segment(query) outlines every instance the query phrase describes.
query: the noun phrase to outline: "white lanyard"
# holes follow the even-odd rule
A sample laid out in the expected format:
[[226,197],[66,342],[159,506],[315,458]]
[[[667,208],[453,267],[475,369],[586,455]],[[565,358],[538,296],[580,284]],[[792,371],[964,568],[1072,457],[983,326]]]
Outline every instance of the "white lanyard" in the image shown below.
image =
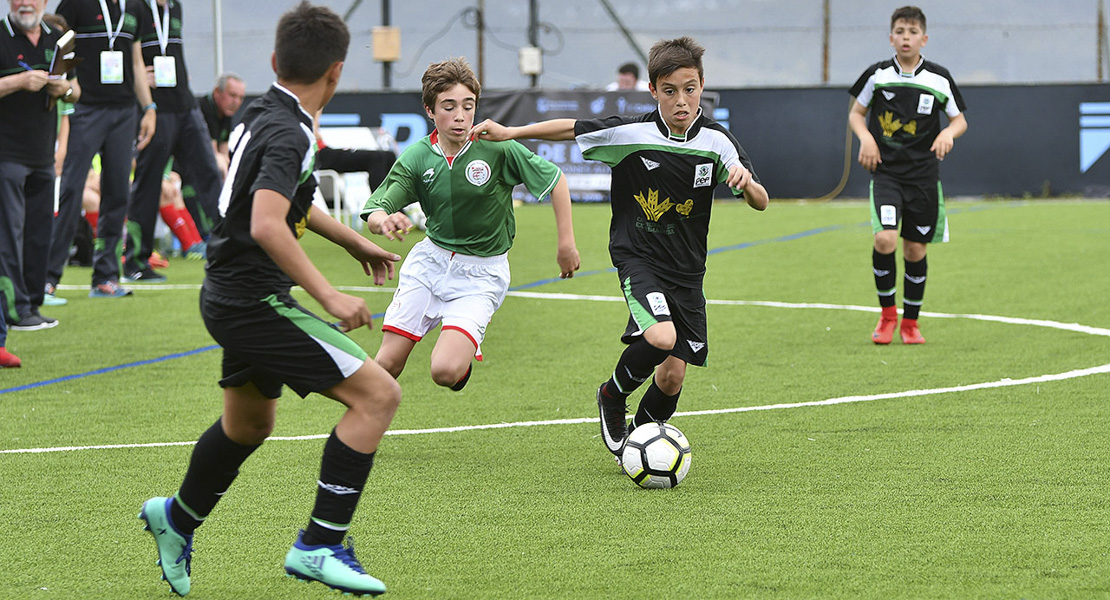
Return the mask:
[[168,43],[170,8],[169,2],[173,0],[168,0],[163,17],[162,23],[159,23],[158,18],[157,0],[150,0],[150,6],[153,13],[153,19],[155,28],[162,54],[165,56]]
[[114,51],[114,42],[118,37],[123,25],[126,16],[125,7],[126,0],[119,0],[121,15],[115,33],[112,33],[110,19],[110,13],[107,5],[106,0],[99,0],[102,9],[106,30],[108,37],[109,49]]

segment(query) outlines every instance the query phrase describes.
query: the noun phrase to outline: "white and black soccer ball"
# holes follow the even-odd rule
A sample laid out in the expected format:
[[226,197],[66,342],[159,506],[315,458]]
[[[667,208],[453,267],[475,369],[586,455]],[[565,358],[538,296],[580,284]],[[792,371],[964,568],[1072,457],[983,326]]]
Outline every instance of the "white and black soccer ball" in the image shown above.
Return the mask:
[[676,427],[667,423],[650,423],[636,427],[628,437],[621,455],[621,464],[624,471],[635,483],[644,488],[671,488],[676,486],[686,477],[691,465],[691,448],[686,436]]

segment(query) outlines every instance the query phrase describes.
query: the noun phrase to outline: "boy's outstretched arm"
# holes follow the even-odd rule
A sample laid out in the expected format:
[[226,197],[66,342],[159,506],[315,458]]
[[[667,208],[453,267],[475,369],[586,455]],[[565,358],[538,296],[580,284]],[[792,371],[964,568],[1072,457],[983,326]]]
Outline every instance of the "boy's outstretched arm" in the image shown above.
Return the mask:
[[946,155],[950,152],[954,144],[954,140],[964,134],[967,130],[967,122],[962,112],[954,117],[950,118],[948,126],[939,132],[930,149],[935,155],[938,160],[943,160]]
[[328,313],[341,321],[344,330],[349,331],[371,323],[371,315],[364,301],[360,298],[344,294],[335,289],[324,277],[311,261],[286,224],[286,218],[290,205],[289,200],[275,191],[260,188],[253,196],[250,230],[251,236],[283,271],[323,306]]
[[373,277],[374,285],[383,285],[387,279],[392,280],[395,273],[395,262],[402,258],[398,255],[383,249],[342,223],[336,220],[325,210],[313,205],[309,217],[307,228],[343,248],[354,258],[362,264],[365,274]]
[[555,216],[558,240],[557,259],[560,269],[560,278],[567,278],[573,277],[575,271],[580,269],[580,257],[575,242],[573,226],[571,202],[569,187],[564,174],[560,174],[560,179],[551,193],[551,201]]
[[574,131],[575,119],[564,118],[548,120],[517,127],[507,127],[496,122],[488,119],[476,125],[470,130],[471,139],[493,141],[503,141],[515,139],[539,139],[551,141],[570,140],[574,139]]
[[868,107],[864,106],[854,99],[848,117],[850,127],[860,141],[860,149],[857,161],[867,170],[873,172],[882,161],[878,145],[867,126],[867,117]]
[[368,229],[371,233],[379,235],[384,235],[387,239],[399,241],[403,241],[404,237],[411,229],[413,225],[411,221],[404,213],[400,212],[389,214],[382,210],[377,210],[368,214],[366,220]]

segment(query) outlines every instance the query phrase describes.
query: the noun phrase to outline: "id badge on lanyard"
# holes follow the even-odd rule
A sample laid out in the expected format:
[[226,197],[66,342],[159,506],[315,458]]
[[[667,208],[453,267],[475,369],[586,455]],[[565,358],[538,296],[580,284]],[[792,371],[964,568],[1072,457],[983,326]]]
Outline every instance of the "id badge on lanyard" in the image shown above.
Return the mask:
[[156,87],[176,87],[177,83],[176,72],[176,64],[175,57],[158,55],[154,57],[153,64]]
[[153,21],[156,34],[162,54],[153,57],[153,67],[156,87],[176,87],[177,83],[176,72],[176,62],[175,57],[165,55],[169,40],[170,16],[170,7],[167,3],[160,23],[156,0],[150,0],[149,4],[153,15]]
[[103,84],[122,84],[124,80],[124,64],[123,53],[120,51],[109,50],[100,52],[100,82]]
[[100,56],[100,83],[109,85],[122,84],[124,80],[124,61],[123,52],[114,50],[114,44],[119,35],[126,17],[125,5],[127,0],[119,0],[121,14],[115,31],[113,34],[109,10],[105,0],[100,0],[101,7],[107,34],[109,50],[101,51]]

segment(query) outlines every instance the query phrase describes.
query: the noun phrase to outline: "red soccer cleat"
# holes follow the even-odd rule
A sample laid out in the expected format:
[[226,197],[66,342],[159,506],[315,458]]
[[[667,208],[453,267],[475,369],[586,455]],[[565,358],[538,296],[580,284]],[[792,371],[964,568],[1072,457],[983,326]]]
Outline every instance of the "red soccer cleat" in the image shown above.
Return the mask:
[[903,319],[900,328],[901,339],[904,344],[924,344],[926,340],[924,339],[919,330],[916,319]]
[[0,347],[0,368],[17,368],[21,367],[21,361],[19,357],[7,351],[4,347]]
[[882,315],[875,329],[872,334],[872,341],[876,344],[886,345],[892,343],[894,331],[897,325],[897,309],[892,306],[890,307],[883,307],[882,311]]

